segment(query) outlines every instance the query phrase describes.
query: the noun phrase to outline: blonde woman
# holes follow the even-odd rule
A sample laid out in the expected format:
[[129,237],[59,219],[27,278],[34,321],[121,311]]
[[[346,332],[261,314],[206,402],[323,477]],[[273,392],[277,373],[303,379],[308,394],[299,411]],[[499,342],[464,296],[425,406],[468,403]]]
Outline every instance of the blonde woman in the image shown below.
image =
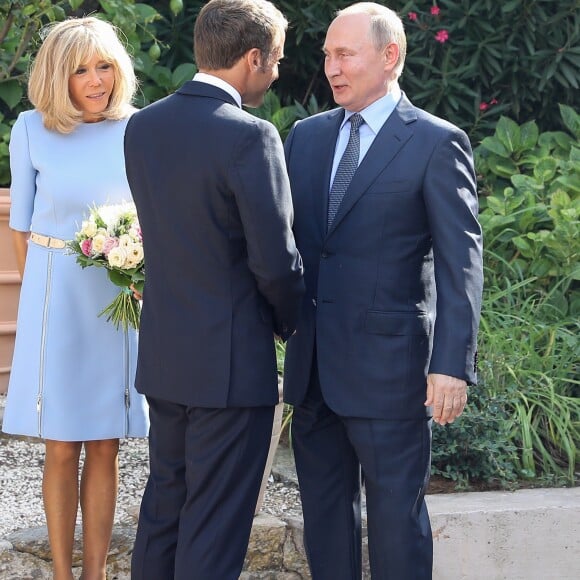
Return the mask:
[[[93,268],[81,269],[65,248],[65,241],[73,238],[89,206],[131,199],[124,168],[123,137],[137,83],[131,61],[112,25],[91,16],[57,23],[49,28],[30,72],[28,96],[35,109],[21,114],[14,125],[10,140],[11,186],[11,211],[10,218],[20,270],[23,276],[15,349],[3,426],[4,432],[44,438],[46,450],[42,491],[53,561],[54,580],[71,580],[74,533],[79,502],[82,515],[83,541],[83,580],[104,580],[117,494],[119,437],[146,437],[148,426],[146,402],[133,388],[136,357],[136,332],[118,330],[98,314],[118,293],[102,270]],[[79,478],[80,455],[84,446],[84,464]]]

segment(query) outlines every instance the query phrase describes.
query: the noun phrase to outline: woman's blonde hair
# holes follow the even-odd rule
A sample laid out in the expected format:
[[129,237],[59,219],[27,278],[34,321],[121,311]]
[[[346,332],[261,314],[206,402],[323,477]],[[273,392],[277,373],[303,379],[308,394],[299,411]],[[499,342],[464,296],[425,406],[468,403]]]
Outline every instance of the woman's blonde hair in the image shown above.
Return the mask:
[[50,25],[43,30],[43,41],[31,69],[28,85],[28,96],[30,101],[41,114],[46,128],[62,133],[70,133],[83,118],[83,112],[74,107],[69,91],[69,79],[79,66],[86,63],[95,56],[112,65],[114,72],[114,87],[107,107],[103,114],[104,119],[118,120],[126,117],[131,110],[131,103],[137,87],[137,83],[131,59],[121,42],[113,25],[94,17],[70,19]]

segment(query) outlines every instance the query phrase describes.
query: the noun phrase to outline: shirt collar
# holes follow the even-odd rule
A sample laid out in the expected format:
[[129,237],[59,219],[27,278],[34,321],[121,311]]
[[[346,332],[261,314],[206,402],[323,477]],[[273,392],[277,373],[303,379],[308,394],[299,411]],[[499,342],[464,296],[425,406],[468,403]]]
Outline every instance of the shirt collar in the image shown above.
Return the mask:
[[[366,125],[376,134],[377,134],[396,107],[402,95],[400,88],[398,83],[394,83],[388,93],[372,103],[361,111],[359,113],[364,119]],[[354,113],[345,109],[345,114],[344,119],[341,125],[341,129]]]
[[222,79],[216,76],[206,73],[201,72],[197,72],[194,76],[192,80],[201,82],[212,85],[225,91],[232,97],[240,108],[242,107],[242,101],[240,93],[231,85]]

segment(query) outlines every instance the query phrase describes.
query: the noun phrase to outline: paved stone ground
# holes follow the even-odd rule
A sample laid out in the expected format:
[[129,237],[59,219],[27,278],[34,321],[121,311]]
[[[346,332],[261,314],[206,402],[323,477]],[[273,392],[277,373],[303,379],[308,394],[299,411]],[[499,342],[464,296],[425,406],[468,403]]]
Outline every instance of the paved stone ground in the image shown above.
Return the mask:
[[[40,440],[0,434],[0,580],[50,580],[49,549],[42,503],[41,486],[44,445]],[[308,576],[302,541],[301,507],[292,457],[287,447],[281,446],[265,494],[261,512],[255,519],[250,546],[241,580],[275,579],[280,580],[299,580]],[[146,482],[148,466],[147,443],[145,439],[122,440],[119,454],[120,474],[119,496],[115,517],[115,528],[110,552],[108,576],[109,580],[129,580],[130,559],[140,499]],[[75,550],[75,562],[80,563],[80,529],[78,527]],[[6,396],[0,395],[0,426]]]

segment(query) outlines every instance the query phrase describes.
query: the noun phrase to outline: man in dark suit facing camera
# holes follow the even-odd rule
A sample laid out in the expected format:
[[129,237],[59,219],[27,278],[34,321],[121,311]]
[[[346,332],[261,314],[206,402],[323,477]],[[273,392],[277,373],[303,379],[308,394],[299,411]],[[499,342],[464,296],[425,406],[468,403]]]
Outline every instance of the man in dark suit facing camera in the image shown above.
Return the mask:
[[450,423],[464,411],[468,383],[475,383],[476,340],[482,291],[482,242],[471,148],[466,135],[456,127],[413,106],[397,85],[405,60],[406,40],[401,19],[391,10],[376,3],[362,2],[340,11],[328,30],[324,46],[325,72],[339,108],[296,123],[285,145],[295,211],[294,233],[305,267],[306,294],[296,332],[288,343],[285,367],[285,401],[294,405],[292,437],[304,515],[305,543],[313,580],[356,580],[361,578],[361,468],[366,492],[371,575],[377,580],[426,580],[432,576],[432,536],[424,497],[430,470],[431,418],[441,424]]
[[143,232],[146,271],[136,387],[147,396],[150,407],[150,474],[142,502],[132,564],[133,580],[237,580],[242,567],[271,436],[274,407],[278,401],[274,335],[286,340],[293,332],[303,291],[302,266],[292,233],[292,204],[282,145],[274,126],[243,111],[241,105],[259,106],[267,89],[277,77],[285,39],[286,19],[271,3],[263,0],[211,0],[201,10],[194,28],[194,50],[199,73],[174,94],[135,113],[128,125],[125,140],[126,170]]

